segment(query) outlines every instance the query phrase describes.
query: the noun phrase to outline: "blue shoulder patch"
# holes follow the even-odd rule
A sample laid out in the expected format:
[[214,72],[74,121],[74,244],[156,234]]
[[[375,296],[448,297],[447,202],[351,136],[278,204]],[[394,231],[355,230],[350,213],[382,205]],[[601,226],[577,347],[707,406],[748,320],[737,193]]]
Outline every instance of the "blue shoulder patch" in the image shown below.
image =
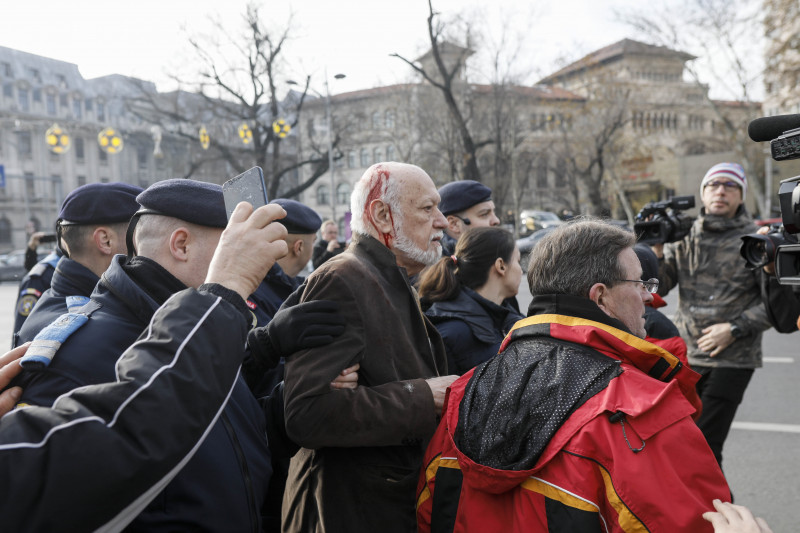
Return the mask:
[[67,308],[69,313],[74,313],[89,302],[90,298],[86,296],[75,295],[73,296],[66,296],[66,302]]
[[38,333],[20,361],[20,365],[27,370],[36,370],[48,366],[61,345],[76,331],[88,321],[89,317],[84,314],[68,313],[62,315],[57,319]]

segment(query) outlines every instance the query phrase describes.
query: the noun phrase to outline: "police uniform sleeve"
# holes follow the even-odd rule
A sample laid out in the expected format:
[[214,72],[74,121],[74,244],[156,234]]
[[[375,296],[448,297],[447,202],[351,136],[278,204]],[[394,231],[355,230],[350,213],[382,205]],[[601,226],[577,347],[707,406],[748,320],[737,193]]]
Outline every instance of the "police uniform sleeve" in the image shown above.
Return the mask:
[[0,477],[5,480],[6,498],[0,499],[0,514],[3,528],[10,531],[25,530],[33,531],[122,529],[151,501],[191,458],[219,416],[233,388],[240,367],[247,326],[242,306],[232,305],[225,288],[204,286],[204,290],[185,290],[169,299],[156,313],[142,336],[123,354],[118,363],[118,382],[79,388],[59,398],[52,408],[33,407],[15,410],[0,419]]

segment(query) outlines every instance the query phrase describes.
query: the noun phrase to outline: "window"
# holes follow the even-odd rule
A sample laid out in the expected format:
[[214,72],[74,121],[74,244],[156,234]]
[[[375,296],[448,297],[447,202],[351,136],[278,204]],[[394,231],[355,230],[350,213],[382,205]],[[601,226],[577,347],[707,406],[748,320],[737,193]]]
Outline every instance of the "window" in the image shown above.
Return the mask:
[[382,152],[381,148],[374,148],[373,153],[373,157],[372,161],[376,163],[380,162],[383,160],[382,156]]
[[386,147],[386,161],[395,161],[395,153],[394,146],[390,145]]
[[39,83],[41,83],[41,77],[40,72],[37,68],[26,68],[28,77],[35,81]]
[[58,75],[57,76],[58,82],[58,86],[63,89],[66,89],[68,86],[65,76],[61,74],[60,74]]
[[86,184],[86,176],[80,175],[78,175],[77,178],[77,186],[81,186]]
[[547,170],[547,157],[543,155],[538,158],[536,169],[536,183],[537,188],[544,189],[548,187]]
[[29,172],[25,172],[24,176],[25,186],[25,193],[27,199],[32,199],[36,197],[35,180],[33,174]]
[[74,118],[81,119],[82,117],[82,101],[79,97],[72,100],[72,106],[73,114]]
[[136,151],[137,149],[137,157],[138,167],[141,169],[147,169],[147,152],[148,152],[146,148],[141,146],[137,146]]
[[105,115],[105,107],[103,102],[97,102],[97,120],[101,122],[103,122],[106,120]]
[[316,191],[316,199],[318,205],[329,205],[330,201],[330,196],[329,189],[327,185],[320,185]]
[[109,183],[109,178],[105,177],[101,177],[100,180],[101,183]]
[[3,62],[0,64],[2,67],[2,73],[4,77],[8,77],[9,78],[13,77],[13,72],[11,64],[7,62]]
[[107,165],[108,163],[108,154],[98,146],[98,157],[101,165]]
[[33,101],[36,102],[41,102],[42,100],[42,92],[40,88],[34,88],[32,93]]
[[93,103],[91,99],[90,98],[86,98],[84,104],[85,109],[87,112],[91,112],[93,108]]
[[370,160],[370,153],[368,149],[364,148],[362,148],[360,152],[360,163],[361,167],[368,167],[371,165]]
[[336,203],[341,205],[345,205],[349,204],[351,191],[349,183],[340,183],[336,188]]
[[11,244],[12,227],[11,223],[7,217],[4,214],[0,221],[0,243],[5,244]]
[[349,151],[347,157],[347,164],[348,168],[357,168],[356,157],[356,152],[354,151]]
[[57,112],[55,95],[47,93],[46,98],[46,106],[48,115],[54,116]]
[[74,138],[74,142],[76,161],[83,162],[85,157],[84,146],[84,138]]
[[395,114],[394,110],[387,110],[385,114],[385,127],[388,129],[393,129],[395,126]]
[[29,92],[27,88],[17,87],[17,98],[20,110],[26,112],[30,110],[29,96]]
[[59,99],[60,106],[63,108],[67,108],[68,106],[68,98],[67,94],[60,94]]
[[563,158],[558,158],[556,165],[556,170],[555,183],[556,187],[562,188],[567,186],[567,179],[566,160]]
[[51,177],[50,198],[54,199],[58,198],[59,194],[62,189],[62,180],[61,176],[57,174],[53,174]]
[[32,156],[31,132],[17,132],[17,143],[18,157],[21,159],[30,159]]
[[379,111],[375,111],[372,115],[372,128],[375,129],[380,129],[382,126],[382,116],[380,112]]
[[9,83],[7,83],[3,85],[3,93],[4,97],[9,98],[13,98],[13,84]]

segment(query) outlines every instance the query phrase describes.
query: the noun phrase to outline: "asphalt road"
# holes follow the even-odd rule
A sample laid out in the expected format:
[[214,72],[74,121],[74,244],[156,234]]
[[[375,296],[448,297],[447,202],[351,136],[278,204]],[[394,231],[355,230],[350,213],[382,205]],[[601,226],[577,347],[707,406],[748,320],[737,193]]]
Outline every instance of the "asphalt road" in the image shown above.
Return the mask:
[[[724,450],[724,468],[737,503],[750,507],[756,514],[765,518],[775,533],[800,531],[800,425],[800,331],[789,335],[781,335],[771,330],[766,333],[764,339],[765,364],[763,368],[756,371],[738,413]],[[16,296],[16,284],[0,283],[0,353],[10,347],[13,308]],[[526,311],[530,298],[524,278],[518,298],[521,309]],[[663,310],[668,316],[675,307],[673,295],[666,299],[669,305]]]

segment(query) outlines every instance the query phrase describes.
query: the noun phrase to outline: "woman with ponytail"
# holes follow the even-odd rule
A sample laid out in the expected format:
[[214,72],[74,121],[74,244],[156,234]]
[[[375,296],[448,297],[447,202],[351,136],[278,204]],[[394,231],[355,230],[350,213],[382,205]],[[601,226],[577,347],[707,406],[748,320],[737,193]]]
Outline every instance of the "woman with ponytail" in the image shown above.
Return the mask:
[[524,317],[503,301],[517,294],[522,275],[520,263],[520,253],[511,234],[507,231],[497,227],[482,227],[469,230],[460,237],[456,245],[454,254],[443,258],[421,274],[419,293],[424,305],[430,306],[425,313],[441,334],[446,348],[448,361],[448,374],[461,374],[491,358],[496,354],[505,335],[517,321]]

